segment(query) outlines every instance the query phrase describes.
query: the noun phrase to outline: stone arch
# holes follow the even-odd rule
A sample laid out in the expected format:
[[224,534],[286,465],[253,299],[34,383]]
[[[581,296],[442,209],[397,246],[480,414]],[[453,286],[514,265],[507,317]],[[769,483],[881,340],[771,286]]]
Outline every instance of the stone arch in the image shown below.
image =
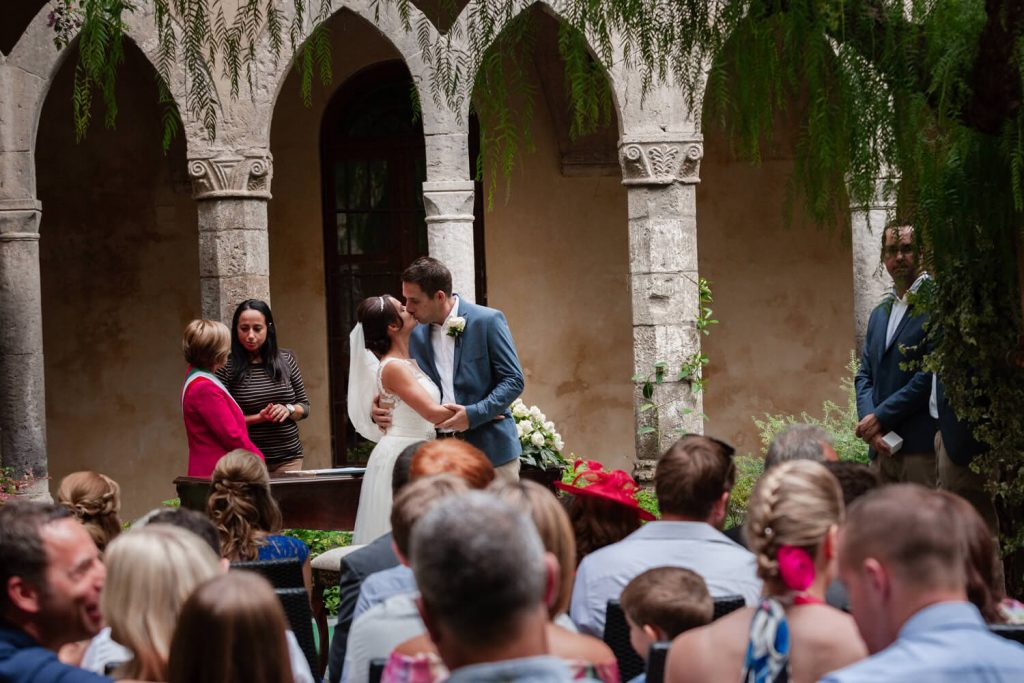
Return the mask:
[[[51,7],[45,4],[31,21],[7,58],[7,65],[26,73],[31,82],[27,89],[30,97],[25,113],[24,125],[29,125],[28,137],[30,148],[34,149],[42,109],[54,78],[66,59],[70,56],[75,48],[77,36],[62,50],[54,49],[52,30],[46,24],[46,17]],[[157,38],[153,28],[153,9],[147,4],[146,9],[136,12],[126,12],[126,26],[125,37],[138,48],[151,67],[156,71],[157,57]],[[191,127],[185,114],[185,75],[183,70],[175,64],[168,87],[185,124],[187,138]]]

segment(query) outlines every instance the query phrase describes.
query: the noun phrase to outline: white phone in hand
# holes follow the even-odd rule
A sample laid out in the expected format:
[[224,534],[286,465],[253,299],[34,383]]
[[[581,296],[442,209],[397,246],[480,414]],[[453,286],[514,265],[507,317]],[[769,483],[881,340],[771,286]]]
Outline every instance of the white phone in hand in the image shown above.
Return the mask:
[[897,433],[890,431],[882,437],[882,440],[889,446],[890,454],[894,455],[902,448],[903,440]]

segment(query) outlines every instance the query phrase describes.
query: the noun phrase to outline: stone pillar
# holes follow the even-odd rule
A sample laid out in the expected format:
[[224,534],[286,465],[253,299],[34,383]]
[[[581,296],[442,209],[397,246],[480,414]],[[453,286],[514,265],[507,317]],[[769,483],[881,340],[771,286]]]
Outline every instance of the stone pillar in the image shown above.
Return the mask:
[[[700,160],[703,154],[702,137],[695,133],[662,133],[643,136],[625,136],[620,144],[620,161],[628,197],[630,266],[633,324],[634,369],[637,380],[634,393],[637,461],[634,474],[644,483],[651,481],[655,459],[684,432],[702,433],[702,398],[691,390],[690,382],[678,380],[678,370],[685,360],[701,351],[695,322],[700,308],[697,266],[696,195]],[[652,399],[643,397],[643,378],[653,377],[657,363],[666,362],[663,381],[655,386]],[[656,408],[643,410],[646,403],[656,404]]]
[[862,352],[869,318],[872,311],[882,300],[886,292],[892,285],[891,279],[881,263],[881,232],[895,209],[895,202],[886,195],[880,182],[875,194],[875,200],[868,206],[851,207],[851,231],[855,327],[855,348],[858,355]]
[[470,180],[454,181],[428,181],[423,183],[424,201],[428,234],[428,250],[430,255],[446,264],[453,275],[453,289],[469,302],[475,302],[474,200],[474,183]]
[[272,157],[267,149],[255,149],[238,153],[224,152],[189,159],[188,170],[193,183],[193,195],[198,204],[201,297],[202,315],[207,318],[229,322],[238,303],[247,298],[270,300],[267,202],[271,197]]
[[[39,255],[39,225],[42,205],[35,199],[0,199],[0,459],[5,466],[14,468],[15,477],[28,474],[41,478],[47,477],[44,366]],[[46,494],[46,481],[41,479],[38,485],[26,493]]]

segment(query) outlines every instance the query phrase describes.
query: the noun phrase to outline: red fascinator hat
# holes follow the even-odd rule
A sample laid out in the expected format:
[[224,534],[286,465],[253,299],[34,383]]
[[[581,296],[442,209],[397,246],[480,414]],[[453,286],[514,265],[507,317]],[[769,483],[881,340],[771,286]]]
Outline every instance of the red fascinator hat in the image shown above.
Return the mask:
[[571,494],[598,497],[634,509],[640,518],[646,521],[652,521],[656,519],[652,514],[640,507],[635,494],[641,489],[633,478],[622,470],[605,471],[601,462],[577,460],[574,467],[575,476],[571,484],[555,482],[555,487]]

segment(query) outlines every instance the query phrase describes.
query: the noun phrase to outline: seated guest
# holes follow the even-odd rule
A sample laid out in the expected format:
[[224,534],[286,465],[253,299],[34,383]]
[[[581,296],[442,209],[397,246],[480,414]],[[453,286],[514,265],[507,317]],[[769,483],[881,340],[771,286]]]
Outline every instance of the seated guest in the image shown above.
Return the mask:
[[217,577],[198,587],[184,605],[171,645],[167,683],[279,683],[293,680],[286,636],[287,622],[280,602],[267,580],[253,572],[233,571]]
[[215,374],[227,363],[230,349],[230,332],[223,323],[209,320],[192,320],[183,333],[182,348],[188,368],[181,396],[182,409],[189,450],[187,475],[197,477],[210,477],[216,463],[225,454],[238,448],[254,453],[262,460],[264,455],[253,443],[249,437],[244,415],[236,402]]
[[549,619],[547,606],[557,583],[557,560],[546,552],[534,524],[512,506],[487,493],[474,491],[442,501],[417,522],[412,535],[412,565],[421,594],[420,609],[424,624],[443,661],[451,673],[448,683],[509,683],[532,681],[559,683],[573,680],[565,661],[549,656],[545,626]]
[[555,487],[572,495],[568,498],[567,509],[574,532],[576,544],[576,564],[593,551],[621,540],[640,527],[643,521],[652,521],[654,516],[639,506],[635,496],[640,487],[624,470],[605,471],[601,462],[577,460],[575,464],[575,475],[571,484],[556,482]]
[[147,681],[166,681],[170,643],[181,607],[196,586],[222,572],[220,559],[197,535],[178,528],[155,523],[124,534],[112,543],[106,556],[107,581],[101,602],[102,612],[108,626],[92,642],[86,652],[82,667],[99,672],[113,671],[117,676]]
[[[711,622],[714,610],[713,601],[702,578],[690,570],[674,567],[658,567],[644,572],[632,580],[621,593],[620,602],[630,629],[630,642],[635,652],[646,662],[652,645],[657,642],[672,640],[682,633],[707,624]],[[646,683],[646,674],[639,674],[629,683]]]
[[304,581],[308,592],[311,584],[311,570],[309,560],[309,549],[303,541],[292,537],[276,534],[282,527],[281,512],[270,491],[268,471],[261,460],[254,454],[237,449],[220,459],[213,471],[211,491],[207,503],[207,513],[217,529],[221,539],[221,555],[231,561],[242,561],[296,558],[301,561]]
[[667,679],[676,683],[728,680],[775,682],[816,680],[825,673],[863,658],[867,653],[851,617],[824,603],[824,593],[835,572],[836,535],[843,516],[841,493],[834,477],[819,463],[799,459],[778,465],[764,474],[755,487],[748,505],[747,542],[757,555],[758,574],[764,582],[765,597],[757,607],[735,611],[705,627],[685,633],[673,642],[666,667]]
[[[600,639],[574,632],[558,622],[566,617],[573,580],[575,560],[574,538],[567,514],[557,499],[549,490],[531,481],[509,482],[498,479],[489,491],[518,510],[529,512],[546,549],[559,563],[558,585],[548,609],[550,620],[547,626],[547,637],[550,654],[566,661],[577,679],[594,679],[610,683],[619,681],[618,667],[613,652]],[[420,636],[400,645],[393,654],[385,670],[386,680],[403,681],[411,680],[424,681],[438,680],[448,675],[433,644],[427,636]]]
[[[866,465],[852,461],[828,461],[823,464],[838,481],[843,497],[844,509],[848,509],[854,501],[868,492],[880,486],[880,477],[875,471]],[[850,612],[849,595],[841,580],[836,576],[827,588],[826,595],[826,603],[846,612]]]
[[[342,672],[351,624],[363,581],[372,574],[398,565],[398,558],[393,549],[392,532],[388,532],[366,545],[344,556],[340,563],[339,593],[340,599],[337,620],[330,646],[327,679],[331,683],[338,683]],[[400,490],[408,483],[412,457],[425,442],[421,441],[406,447],[396,460],[392,474],[392,498],[396,498]]]
[[[409,540],[413,526],[423,515],[446,498],[469,490],[463,480],[451,474],[440,474],[418,479],[405,487],[400,491],[392,506],[391,519],[394,549],[401,563],[398,567],[376,573],[364,582],[360,602],[368,607],[362,612],[358,605],[351,628],[341,680],[350,683],[362,683],[368,680],[369,666],[373,659],[387,657],[395,646],[424,631],[416,604],[416,583],[408,561],[410,555]],[[368,589],[375,602],[371,603],[366,597]]]
[[[807,460],[825,463],[838,461],[838,457],[833,448],[831,437],[820,427],[804,423],[792,423],[776,433],[768,447],[764,461],[764,472],[781,463],[794,460]],[[726,536],[745,547],[744,532],[744,525],[740,524],[725,531]]]
[[853,503],[840,533],[839,572],[850,593],[853,616],[872,656],[822,678],[827,683],[882,681],[916,681],[968,683],[981,682],[994,683],[1024,680],[1024,646],[990,633],[978,608],[967,600],[964,551],[957,518],[960,513],[948,497],[913,483],[881,487]]
[[451,438],[428,441],[418,448],[412,461],[410,469],[410,478],[414,480],[426,476],[443,473],[451,473],[463,478],[472,489],[484,489],[495,479],[495,469],[483,452],[470,444],[459,439]]
[[658,460],[655,473],[655,488],[662,519],[646,524],[620,542],[604,547],[585,557],[579,566],[572,596],[570,615],[581,631],[600,637],[603,633],[607,600],[618,598],[627,583],[645,570],[658,566],[677,566],[691,569],[703,577],[712,596],[742,595],[750,605],[757,602],[762,585],[756,574],[756,557],[721,534],[720,529],[726,516],[729,494],[735,480],[736,471],[730,447],[712,438],[691,435],[682,437]]
[[119,485],[107,476],[93,471],[79,471],[68,475],[62,479],[57,494],[58,502],[65,507],[83,524],[99,550],[103,552],[110,541],[121,532],[121,522],[118,516],[121,505]]
[[[145,525],[150,524],[157,524],[174,526],[194,533],[210,547],[217,556],[221,557],[220,548],[220,539],[216,528],[207,516],[198,511],[180,507],[170,508],[165,507],[154,511],[146,517]],[[222,568],[225,572],[229,567],[227,559],[221,558]]]
[[0,506],[0,579],[3,589],[0,599],[0,679],[6,683],[100,683],[111,679],[62,663],[55,654],[62,646],[93,637],[102,627],[100,600],[106,573],[95,544],[86,530],[63,506],[17,501]]

